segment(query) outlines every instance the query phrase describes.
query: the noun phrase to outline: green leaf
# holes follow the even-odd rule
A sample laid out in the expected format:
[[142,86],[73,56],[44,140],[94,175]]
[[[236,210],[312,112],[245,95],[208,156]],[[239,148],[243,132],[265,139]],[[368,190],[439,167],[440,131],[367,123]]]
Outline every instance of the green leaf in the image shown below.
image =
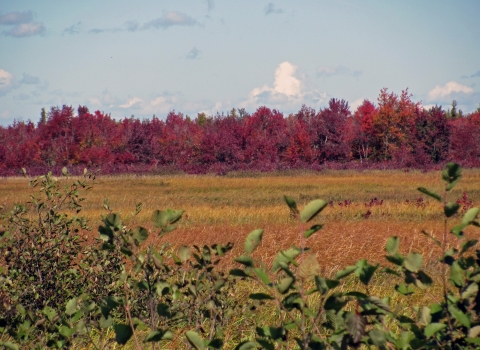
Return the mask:
[[185,334],[187,339],[191,345],[195,347],[197,350],[201,350],[205,349],[205,342],[203,338],[197,333],[194,331],[187,331]]
[[400,242],[399,238],[396,236],[392,236],[394,237],[390,237],[387,241],[385,249],[390,255],[394,255],[398,252],[399,248]]
[[176,223],[181,217],[183,215],[184,211],[185,210],[177,210],[167,209],[168,219],[169,223],[172,224]]
[[75,334],[75,328],[69,328],[68,326],[62,325],[59,329],[59,333],[63,336],[67,338],[68,338]]
[[46,315],[49,320],[52,321],[52,320],[57,314],[57,313],[54,309],[49,306],[45,306],[43,310],[42,311],[43,314]]
[[271,296],[265,293],[251,293],[249,296],[250,299],[255,300],[272,300],[275,299]]
[[462,169],[460,165],[456,163],[450,162],[448,163],[447,163],[442,172],[442,179],[448,184],[446,188],[447,191],[451,190],[461,178],[462,176]]
[[478,284],[474,282],[472,282],[467,288],[463,290],[461,296],[462,298],[467,299],[476,296],[478,292],[479,288]]
[[329,288],[327,284],[325,279],[319,276],[315,276],[315,278],[314,278],[317,289],[318,290],[320,294],[324,295],[328,292]]
[[289,276],[282,279],[277,286],[277,288],[281,294],[285,294],[289,290],[293,283],[294,283],[295,279]]
[[454,234],[458,238],[462,238],[463,234],[463,229],[469,225],[460,224],[453,227],[450,232]]
[[63,176],[67,176],[68,175],[68,171],[66,167],[63,167],[62,170],[62,174]]
[[379,265],[372,265],[368,264],[366,260],[362,260],[358,262],[357,263],[357,268],[355,272],[357,276],[364,285],[368,285],[376,270],[378,269]]
[[[0,346],[2,346],[6,349],[11,350],[19,350],[19,347],[15,344],[9,341],[5,342],[0,342]],[[23,170],[25,169],[23,168],[22,168]]]
[[348,266],[343,270],[338,271],[335,278],[337,279],[341,279],[349,275],[354,272],[357,268],[356,266]]
[[183,262],[185,262],[190,259],[191,253],[190,248],[187,246],[181,245],[178,250],[178,255],[179,259]]
[[458,261],[454,261],[450,269],[450,280],[454,283],[456,287],[463,287],[464,285],[464,272],[460,265],[459,265]]
[[78,299],[76,297],[69,300],[66,305],[66,309],[65,313],[70,316],[71,315],[76,312],[77,305]]
[[257,276],[265,285],[270,286],[271,284],[271,282],[267,274],[263,269],[259,268],[256,268],[252,270],[254,271],[254,272]]
[[136,242],[135,242],[137,246],[141,243],[145,241],[148,237],[148,232],[145,228],[141,227],[136,227],[133,231],[133,235],[132,235]]
[[292,263],[293,260],[300,254],[301,250],[295,247],[292,247],[284,251],[280,251],[276,256],[273,262],[273,266],[272,267],[273,271],[276,271],[281,268],[280,264],[283,263],[287,264]]
[[263,235],[264,230],[262,229],[257,229],[249,233],[245,241],[245,251],[247,254],[251,254],[258,246],[261,242]]
[[417,190],[435,199],[440,202],[442,202],[442,200],[441,196],[440,196],[434,192],[432,192],[423,187],[418,187]]
[[469,240],[463,243],[462,242],[462,247],[460,252],[460,256],[461,255],[466,252],[472,247],[476,245],[478,242],[478,240]]
[[297,205],[294,199],[290,197],[285,195],[284,197],[285,201],[292,212],[293,213],[297,215],[299,214],[299,209],[298,211]]
[[229,272],[230,275],[238,277],[252,277],[243,271],[244,270],[239,269],[231,269]]
[[414,287],[410,285],[407,286],[406,284],[395,285],[395,290],[399,293],[406,296],[407,295],[413,294],[415,291]]
[[462,224],[468,225],[477,218],[480,212],[480,208],[471,208],[465,213],[463,218],[462,220]]
[[252,341],[245,341],[236,346],[235,349],[236,350],[248,350],[257,349],[258,347],[257,343]]
[[115,339],[117,343],[121,345],[125,345],[132,336],[133,335],[133,331],[130,325],[122,324],[116,324],[113,326],[115,333]]
[[233,260],[248,267],[253,267],[254,265],[254,260],[249,256],[244,255],[236,258]]
[[375,296],[369,296],[367,299],[370,303],[374,305],[380,309],[385,311],[387,312],[391,312],[391,310],[388,304],[383,300]]
[[423,258],[421,254],[413,252],[408,254],[404,262],[404,265],[406,269],[412,272],[418,272],[421,268],[423,260]]
[[324,225],[314,225],[309,229],[305,231],[304,236],[305,238],[309,238],[311,235],[320,230],[323,226]]
[[429,325],[425,327],[424,332],[426,337],[428,338],[432,336],[436,333],[440,331],[445,328],[446,328],[447,325],[443,323],[430,323]]
[[457,213],[460,207],[460,206],[458,203],[454,202],[449,202],[445,204],[444,208],[444,212],[447,217],[450,217]]
[[303,209],[300,214],[301,221],[306,223],[313,219],[316,215],[317,215],[326,207],[328,203],[327,202],[323,200],[318,199],[312,201],[306,205]]
[[173,340],[174,338],[173,334],[168,330],[162,331],[164,330],[154,330],[156,331],[151,331],[146,337],[144,341],[147,342],[157,342],[163,340]]
[[118,230],[121,229],[122,225],[121,217],[120,214],[114,213],[109,213],[105,218],[107,226],[108,225]]
[[472,344],[479,345],[480,345],[480,338],[475,338],[467,337],[469,338],[465,338],[465,341]]
[[423,306],[419,316],[419,323],[424,326],[428,326],[431,322],[432,320],[431,311],[429,307]]
[[165,211],[155,210],[152,215],[152,221],[155,227],[158,228],[162,228],[168,224],[168,216],[166,212]]
[[390,262],[398,266],[402,266],[404,262],[404,257],[401,255],[397,253],[397,254],[389,256],[391,255],[388,255],[384,257]]
[[468,328],[472,327],[471,326],[471,321],[469,316],[468,316],[460,310],[455,306],[451,304],[448,305],[448,310],[453,317],[462,325]]
[[384,332],[378,329],[372,329],[368,334],[374,345],[380,348],[384,347],[386,340]]

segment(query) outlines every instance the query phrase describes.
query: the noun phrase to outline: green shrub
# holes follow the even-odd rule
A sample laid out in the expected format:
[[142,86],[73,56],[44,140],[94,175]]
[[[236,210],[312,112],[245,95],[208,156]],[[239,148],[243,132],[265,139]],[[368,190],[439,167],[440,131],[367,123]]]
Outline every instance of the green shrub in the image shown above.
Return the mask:
[[[2,255],[0,285],[0,346],[10,349],[24,348],[64,348],[84,346],[102,349],[110,347],[113,342],[121,345],[131,343],[136,348],[166,346],[181,331],[185,336],[181,342],[185,348],[218,349],[225,347],[240,349],[273,349],[297,347],[301,349],[340,349],[366,347],[385,349],[457,349],[480,348],[480,250],[474,250],[478,240],[466,240],[462,232],[468,225],[479,226],[479,208],[468,209],[459,224],[448,230],[449,220],[460,210],[457,202],[448,202],[448,194],[461,178],[461,167],[449,162],[441,173],[446,188],[442,196],[424,188],[417,189],[443,204],[444,230],[441,242],[424,231],[441,250],[439,277],[434,279],[424,270],[422,254],[412,252],[402,256],[398,237],[390,237],[386,243],[386,266],[374,265],[363,259],[328,278],[319,274],[319,263],[307,246],[310,237],[323,228],[316,220],[328,204],[320,199],[312,201],[300,210],[290,196],[283,199],[298,222],[301,246],[279,251],[270,267],[257,254],[263,235],[263,229],[254,230],[246,237],[243,255],[234,259],[241,267],[227,272],[217,269],[218,262],[232,249],[232,244],[172,248],[167,245],[156,247],[146,242],[152,233],[162,236],[174,230],[183,213],[179,210],[157,210],[151,215],[155,233],[140,226],[132,228],[125,226],[120,215],[112,211],[107,198],[103,204],[107,212],[99,229],[99,246],[84,246],[79,233],[88,227],[85,220],[71,213],[81,210],[80,189],[88,189],[95,178],[86,172],[83,180],[61,187],[60,182],[49,174],[31,181],[30,186],[39,189],[41,196],[33,196],[28,205],[17,205],[9,212],[3,214],[0,247]],[[245,302],[255,314],[256,306],[272,306],[278,316],[272,324],[254,324],[255,337],[236,344],[224,344],[224,329],[234,322],[235,315],[245,310]],[[442,296],[439,301],[430,305],[416,305],[409,314],[400,312],[392,301],[394,293],[411,299],[418,291],[430,289],[435,279],[441,281]],[[375,295],[375,276],[387,276],[393,283],[385,295]],[[246,283],[250,291],[248,300],[239,299],[234,294],[237,283]],[[345,288],[344,281],[356,279],[360,288]],[[143,209],[138,203],[135,216]]]

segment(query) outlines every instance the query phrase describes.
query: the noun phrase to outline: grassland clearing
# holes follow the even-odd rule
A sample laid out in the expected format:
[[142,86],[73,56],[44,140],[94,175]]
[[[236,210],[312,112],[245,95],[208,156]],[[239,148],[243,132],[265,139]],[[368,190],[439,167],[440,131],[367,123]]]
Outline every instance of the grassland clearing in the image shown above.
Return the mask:
[[[207,175],[137,176],[99,176],[92,190],[87,195],[81,213],[89,219],[93,231],[85,233],[91,239],[97,236],[96,229],[101,215],[106,213],[102,201],[107,197],[113,210],[120,213],[128,225],[137,224],[152,230],[150,223],[151,213],[156,209],[172,208],[185,210],[185,214],[176,231],[162,238],[153,236],[152,243],[157,244],[169,243],[176,247],[182,245],[197,245],[233,242],[236,246],[230,256],[237,256],[242,249],[245,236],[254,228],[265,228],[263,248],[258,251],[269,262],[277,250],[299,243],[300,233],[283,200],[283,195],[292,196],[301,207],[312,199],[321,198],[331,203],[321,216],[321,222],[325,227],[309,241],[321,264],[323,273],[328,273],[362,258],[375,262],[383,261],[384,245],[387,238],[393,235],[400,236],[402,251],[420,251],[426,258],[437,255],[433,245],[420,231],[426,230],[438,238],[442,229],[442,208],[440,204],[417,191],[417,187],[424,186],[441,193],[443,188],[438,172],[402,171],[328,171],[317,173],[312,172],[232,174],[224,177]],[[7,207],[19,202],[25,202],[34,192],[28,186],[28,180],[23,178],[5,178],[0,181],[0,202]],[[480,204],[480,170],[465,170],[462,181],[450,195],[450,200],[461,200],[463,195],[467,194],[466,206]],[[143,203],[141,214],[134,218],[135,203]],[[452,225],[461,218],[459,213],[450,220]],[[467,234],[478,235],[475,231],[467,229]],[[233,263],[227,258],[224,263],[229,267]]]

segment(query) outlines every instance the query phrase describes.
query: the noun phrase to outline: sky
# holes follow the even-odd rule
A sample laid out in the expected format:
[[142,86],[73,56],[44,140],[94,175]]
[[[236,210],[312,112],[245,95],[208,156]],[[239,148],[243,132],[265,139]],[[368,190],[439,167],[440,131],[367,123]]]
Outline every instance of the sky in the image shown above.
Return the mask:
[[0,0],[0,125],[11,125],[14,120],[38,122],[42,108],[86,105],[91,112],[99,110],[117,119],[133,116],[141,119],[153,117],[165,118],[172,109],[195,118],[200,111],[212,115],[240,107],[251,113],[261,106],[277,109],[286,115],[297,112],[303,104],[317,110],[326,106],[330,98],[345,99],[353,110],[365,99],[375,102],[382,87],[398,94],[406,88],[424,106],[442,105],[447,110],[455,98],[460,109],[468,113],[480,106],[480,0],[389,0],[303,0],[299,1],[219,0],[101,0],[63,1],[57,0]]

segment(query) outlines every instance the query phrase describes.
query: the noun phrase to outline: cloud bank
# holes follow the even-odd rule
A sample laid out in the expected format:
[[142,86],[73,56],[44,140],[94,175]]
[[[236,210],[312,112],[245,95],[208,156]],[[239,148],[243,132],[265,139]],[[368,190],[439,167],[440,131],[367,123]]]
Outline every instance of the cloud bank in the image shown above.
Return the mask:
[[256,108],[260,105],[265,105],[280,109],[292,109],[299,108],[301,104],[318,105],[326,99],[327,95],[316,90],[307,90],[302,78],[297,75],[297,67],[286,60],[280,64],[275,71],[273,87],[266,86],[254,88],[250,93],[247,100],[242,103],[242,107]]
[[457,93],[466,94],[470,94],[474,92],[473,88],[458,83],[454,81],[450,81],[444,85],[438,85],[434,88],[428,93],[428,100],[433,101],[439,100],[440,101],[450,97],[454,94],[459,94]]
[[46,30],[45,25],[41,22],[37,22],[33,21],[33,13],[30,11],[23,12],[11,12],[4,15],[0,16],[0,25],[9,25],[14,26],[7,30],[1,31],[5,36],[9,36],[19,38],[27,37],[37,35],[44,35]]
[[2,69],[0,69],[0,96],[2,96],[6,94],[12,90],[16,85],[14,77],[12,74]]

